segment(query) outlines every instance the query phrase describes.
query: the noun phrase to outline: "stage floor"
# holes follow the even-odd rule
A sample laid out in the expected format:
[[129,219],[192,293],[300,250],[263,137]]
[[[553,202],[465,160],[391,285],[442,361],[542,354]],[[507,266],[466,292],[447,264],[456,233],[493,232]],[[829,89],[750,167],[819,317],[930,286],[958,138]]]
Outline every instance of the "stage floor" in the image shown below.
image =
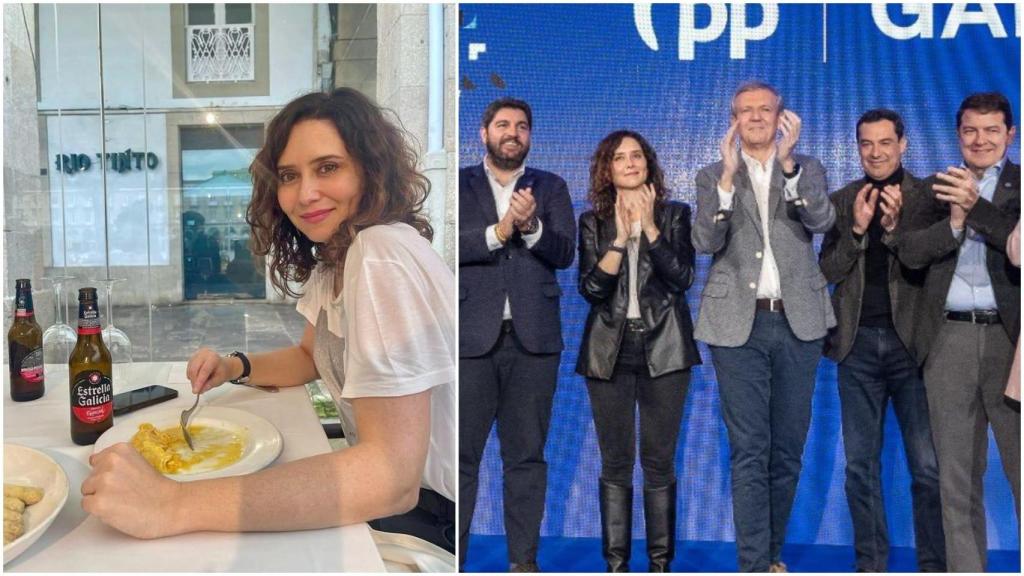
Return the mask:
[[[542,570],[549,572],[604,572],[605,567],[601,553],[600,539],[546,537],[541,539],[538,562]],[[677,543],[676,557],[671,566],[672,572],[735,572],[737,568],[734,542],[721,542],[686,541]],[[854,572],[854,554],[852,546],[808,545],[786,544],[783,551],[783,559],[791,572]],[[470,549],[464,572],[504,572],[508,568],[505,537],[472,535],[470,539]],[[1020,551],[993,551],[989,551],[989,572],[1020,573]],[[914,548],[896,547],[891,549],[889,567],[891,572],[916,572]],[[646,572],[647,564],[644,540],[634,540],[630,565],[633,572]]]

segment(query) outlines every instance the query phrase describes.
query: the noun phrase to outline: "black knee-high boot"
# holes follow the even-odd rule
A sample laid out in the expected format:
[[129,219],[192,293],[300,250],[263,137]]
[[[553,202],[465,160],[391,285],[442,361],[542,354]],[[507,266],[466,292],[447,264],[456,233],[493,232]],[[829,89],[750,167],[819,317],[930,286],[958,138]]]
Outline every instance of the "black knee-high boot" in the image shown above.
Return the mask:
[[661,487],[644,489],[644,505],[648,555],[650,572],[667,572],[674,557],[675,545],[676,513],[676,481],[672,480],[671,484]]
[[631,543],[632,513],[632,502],[633,490],[632,486],[623,486],[612,484],[600,479],[599,486],[599,496],[602,527],[602,540],[603,554],[607,564],[607,572],[629,572],[629,564]]

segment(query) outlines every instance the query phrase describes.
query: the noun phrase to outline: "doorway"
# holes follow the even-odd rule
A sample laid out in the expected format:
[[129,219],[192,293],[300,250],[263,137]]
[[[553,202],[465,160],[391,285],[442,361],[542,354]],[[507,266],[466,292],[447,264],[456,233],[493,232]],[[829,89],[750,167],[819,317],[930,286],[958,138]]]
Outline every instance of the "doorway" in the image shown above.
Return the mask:
[[248,168],[263,141],[263,125],[184,126],[180,128],[181,157],[182,221],[184,296],[186,300],[203,300],[233,298],[250,299],[263,299],[267,296],[264,258],[254,256],[251,250],[249,227],[244,218],[252,193],[252,183]]

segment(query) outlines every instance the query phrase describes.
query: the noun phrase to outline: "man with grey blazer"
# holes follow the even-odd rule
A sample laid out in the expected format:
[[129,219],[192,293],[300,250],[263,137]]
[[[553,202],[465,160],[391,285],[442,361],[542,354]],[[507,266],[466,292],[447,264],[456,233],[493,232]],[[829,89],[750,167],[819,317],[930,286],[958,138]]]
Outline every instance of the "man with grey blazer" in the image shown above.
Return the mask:
[[[836,215],[828,196],[824,167],[813,157],[792,154],[801,132],[801,118],[785,109],[777,89],[761,81],[741,85],[732,97],[732,123],[721,143],[722,161],[703,168],[697,175],[697,212],[691,238],[696,251],[713,254],[713,262],[702,296],[695,337],[709,344],[718,380],[722,413],[729,433],[734,521],[740,571],[784,571],[781,550],[800,472],[802,453],[809,425],[816,371],[826,331],[836,324],[824,277],[820,272],[812,240],[832,227]],[[783,135],[776,145],[777,130]]]
[[878,109],[866,111],[856,123],[856,140],[864,176],[848,184],[830,196],[836,211],[836,223],[821,245],[820,266],[828,281],[837,285],[831,297],[839,324],[828,334],[826,356],[838,363],[838,383],[846,464],[845,490],[853,523],[856,570],[867,572],[888,571],[889,543],[882,489],[881,453],[887,406],[891,400],[900,428],[912,481],[913,513],[918,570],[929,572],[946,572],[946,561],[939,491],[939,474],[933,442],[925,387],[918,361],[911,353],[918,296],[924,285],[925,272],[904,266],[883,239],[899,229],[903,197],[923,194],[922,182],[901,165],[907,145],[903,120],[894,110]]
[[987,540],[983,485],[988,459],[988,429],[990,425],[1014,499],[1019,523],[1020,513],[1020,405],[1007,401],[1003,394],[1020,328],[1020,270],[1009,262],[1006,252],[1007,239],[1020,217],[1020,167],[1006,156],[1016,134],[1009,100],[1000,93],[980,93],[967,96],[956,114],[956,125],[963,165],[951,166],[924,181],[923,193],[906,197],[903,222],[889,242],[908,266],[928,271],[914,324],[915,347],[923,365],[933,438],[938,460],[943,523],[949,572],[982,572],[986,570]]

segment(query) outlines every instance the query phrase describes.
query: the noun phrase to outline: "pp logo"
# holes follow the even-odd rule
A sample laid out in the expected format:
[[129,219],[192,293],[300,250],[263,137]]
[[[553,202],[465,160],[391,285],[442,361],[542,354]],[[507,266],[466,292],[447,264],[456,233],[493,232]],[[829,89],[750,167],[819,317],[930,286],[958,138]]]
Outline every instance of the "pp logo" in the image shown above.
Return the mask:
[[[746,16],[747,4],[735,3],[727,6],[723,4],[707,4],[712,17],[705,27],[696,28],[696,4],[681,4],[679,8],[679,27],[678,60],[694,60],[696,44],[711,42],[719,38],[729,24],[730,52],[730,59],[746,59],[746,44],[751,41],[759,41],[770,37],[776,30],[779,18],[778,4],[764,3],[760,4],[763,13],[761,21],[753,26],[748,26]],[[652,22],[652,4],[634,4],[634,24],[642,40],[653,51],[659,51],[659,44]]]

